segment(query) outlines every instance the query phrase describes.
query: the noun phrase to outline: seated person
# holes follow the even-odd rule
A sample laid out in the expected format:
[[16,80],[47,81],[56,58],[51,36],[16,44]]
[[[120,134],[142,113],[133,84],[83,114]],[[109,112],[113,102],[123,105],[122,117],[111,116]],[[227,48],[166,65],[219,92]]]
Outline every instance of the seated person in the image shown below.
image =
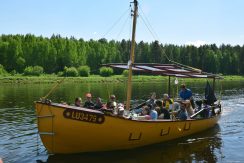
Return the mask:
[[180,103],[178,102],[174,102],[173,105],[172,111],[176,111],[180,110]]
[[170,119],[170,114],[168,110],[163,107],[162,106],[162,102],[158,100],[156,102],[156,106],[155,110],[156,110],[159,116],[158,115],[158,119]]
[[194,103],[196,103],[196,108],[194,110],[195,114],[196,113],[202,109],[202,100],[198,100]]
[[97,97],[96,102],[94,106],[94,108],[95,110],[99,110],[103,108],[104,105],[103,105],[100,97]]
[[111,115],[114,114],[118,114],[116,112],[117,104],[115,100],[115,98],[116,100],[115,95],[111,95],[110,98],[110,99],[106,104],[105,108],[103,109],[106,113],[110,113]]
[[115,95],[111,95],[110,98],[109,103],[108,101],[107,109],[115,109],[117,106],[116,98]]
[[147,114],[147,115],[150,114],[147,117],[148,121],[149,119],[153,120],[156,120],[158,118],[158,114],[154,107],[150,104],[148,104],[147,107],[145,107],[144,110],[146,108],[148,110],[146,110]]
[[109,109],[110,102],[108,102],[105,106],[101,108],[101,110],[104,114],[109,115],[113,115],[114,111],[113,109]]
[[211,116],[212,112],[211,108],[208,104],[207,106],[207,100],[200,100],[196,101],[197,108],[195,109],[195,113],[198,113],[192,116],[190,117],[192,118],[196,118],[194,117],[201,118],[207,118]]
[[81,107],[82,100],[81,97],[77,97],[75,100],[75,104],[73,104],[77,107]]
[[153,92],[150,98],[151,99],[149,99],[145,102],[137,106],[133,109],[131,109],[135,112],[134,113],[138,114],[142,112],[142,108],[147,105],[150,105],[155,106],[156,104],[155,105],[156,99],[156,94],[157,93]]
[[182,120],[186,120],[187,119],[186,106],[184,103],[181,103],[180,110],[176,112],[174,112],[174,113],[178,119]]
[[154,109],[156,108],[152,108],[150,111],[150,119],[155,120],[157,120],[158,116],[158,114],[156,110]]
[[146,101],[146,104],[150,104],[150,105],[154,106],[156,101],[156,93],[154,91],[151,96],[151,98]]
[[124,105],[121,103],[117,104],[116,112],[118,114],[116,115],[123,116],[124,112]]
[[163,104],[162,103],[163,108],[164,108],[168,110],[172,110],[173,106],[173,99],[169,98],[169,95],[168,94],[164,94],[163,97],[163,102],[162,100]]
[[185,84],[182,84],[181,86],[181,90],[179,94],[181,99],[184,100],[190,100],[192,96],[192,94],[191,90],[186,88]]
[[189,117],[193,115],[194,113],[194,111],[191,104],[190,100],[186,100],[186,101],[181,102],[184,104],[185,104],[185,108]]
[[90,109],[93,109],[94,107],[94,103],[92,101],[92,97],[91,93],[87,93],[86,96],[86,100],[83,107]]
[[142,111],[137,118],[139,120],[150,120],[151,118],[149,114],[150,114],[150,106],[146,105],[142,107]]
[[211,112],[210,108],[211,108],[208,104],[207,106],[207,101],[205,98],[203,101],[202,108],[204,109],[201,115],[201,117],[206,118],[210,117],[211,116]]

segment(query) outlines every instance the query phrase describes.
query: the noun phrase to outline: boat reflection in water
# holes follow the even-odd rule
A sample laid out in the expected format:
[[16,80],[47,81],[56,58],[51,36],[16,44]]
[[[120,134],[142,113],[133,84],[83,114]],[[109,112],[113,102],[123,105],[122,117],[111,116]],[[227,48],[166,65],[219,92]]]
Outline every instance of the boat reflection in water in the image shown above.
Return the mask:
[[109,152],[90,153],[61,155],[57,154],[48,156],[47,163],[55,163],[60,162],[64,163],[79,162],[120,162],[124,163],[143,162],[175,162],[179,161],[188,162],[196,161],[211,162],[218,162],[221,157],[222,159],[221,153],[222,141],[220,137],[220,129],[219,124],[207,131],[203,132],[183,138],[172,141],[134,149],[130,150],[125,150]]

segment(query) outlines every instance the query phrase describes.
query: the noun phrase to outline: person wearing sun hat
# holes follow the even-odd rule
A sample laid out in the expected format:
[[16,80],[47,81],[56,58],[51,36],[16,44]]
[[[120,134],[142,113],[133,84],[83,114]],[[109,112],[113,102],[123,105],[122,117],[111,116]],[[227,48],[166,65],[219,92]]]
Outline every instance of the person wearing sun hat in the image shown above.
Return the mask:
[[92,101],[92,97],[91,93],[86,93],[86,100],[83,107],[90,109],[93,109],[94,107],[94,103]]

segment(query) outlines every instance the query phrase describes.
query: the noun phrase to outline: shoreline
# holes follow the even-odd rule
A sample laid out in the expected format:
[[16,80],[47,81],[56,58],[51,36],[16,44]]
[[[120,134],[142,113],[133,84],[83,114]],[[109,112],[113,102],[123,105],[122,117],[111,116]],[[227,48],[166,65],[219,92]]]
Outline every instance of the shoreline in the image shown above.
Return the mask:
[[[56,82],[64,80],[63,82],[66,83],[119,83],[126,82],[128,78],[121,75],[116,75],[109,77],[102,77],[98,75],[92,75],[88,77],[64,77],[60,77],[52,75],[44,75],[40,76],[0,76],[0,84],[41,84],[56,83]],[[156,76],[138,75],[134,75],[132,81],[135,82],[139,82],[143,83],[148,82],[168,82],[168,77],[166,76]],[[230,75],[226,75],[228,76],[222,76],[224,77],[223,81],[244,81],[244,76]],[[202,81],[206,82],[206,78],[178,78],[178,80],[183,80],[186,82],[197,81],[201,82]],[[172,77],[171,79],[172,81],[176,78]]]

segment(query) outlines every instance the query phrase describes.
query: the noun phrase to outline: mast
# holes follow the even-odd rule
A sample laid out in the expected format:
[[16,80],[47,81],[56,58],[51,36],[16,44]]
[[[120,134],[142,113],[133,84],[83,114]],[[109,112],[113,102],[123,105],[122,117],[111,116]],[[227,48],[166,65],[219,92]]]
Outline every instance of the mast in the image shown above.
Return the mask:
[[134,60],[135,56],[134,58],[135,44],[135,40],[136,26],[138,11],[138,1],[136,0],[133,1],[134,5],[133,20],[132,37],[131,48],[130,57],[130,61],[128,62],[129,70],[128,78],[127,89],[127,95],[126,108],[128,111],[130,107],[130,103],[132,91],[132,82],[131,84],[132,78],[132,67],[134,63]]

